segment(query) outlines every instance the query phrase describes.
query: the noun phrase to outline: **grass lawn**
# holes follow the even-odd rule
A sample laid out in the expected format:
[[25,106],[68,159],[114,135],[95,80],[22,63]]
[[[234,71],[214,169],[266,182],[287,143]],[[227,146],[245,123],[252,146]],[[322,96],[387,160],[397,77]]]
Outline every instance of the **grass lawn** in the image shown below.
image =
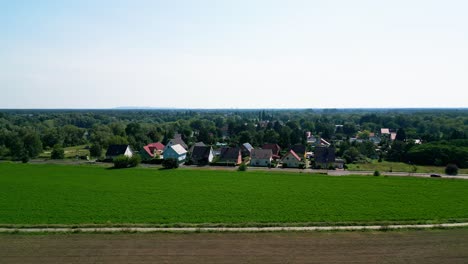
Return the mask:
[[[387,172],[391,171],[396,172],[413,172],[413,166],[405,163],[399,162],[390,162],[386,161],[378,162],[377,160],[373,160],[372,163],[360,164],[347,164],[348,170],[353,171],[373,171],[378,170],[382,172]],[[416,166],[416,173],[434,173],[445,174],[445,167],[429,166]],[[459,169],[459,174],[468,174],[468,169]]]
[[[84,148],[88,145],[79,145],[81,146],[65,147],[64,150],[65,158],[74,158],[77,156],[89,156],[90,154],[89,150]],[[51,155],[52,149],[48,150],[46,150],[37,157],[39,158],[50,159],[51,157]]]
[[468,181],[430,178],[353,176],[347,177],[336,177],[284,172],[253,172],[193,170],[188,169],[164,170],[141,168],[118,170],[86,165],[79,166],[0,163],[0,224],[71,224],[142,223],[163,224],[186,223],[232,223],[236,224],[253,223],[358,222],[389,221],[429,221],[468,220]]

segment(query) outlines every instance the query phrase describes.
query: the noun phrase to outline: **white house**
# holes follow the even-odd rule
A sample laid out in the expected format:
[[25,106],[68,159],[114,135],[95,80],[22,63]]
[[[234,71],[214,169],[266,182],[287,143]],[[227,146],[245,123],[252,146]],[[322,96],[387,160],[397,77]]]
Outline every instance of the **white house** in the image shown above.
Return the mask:
[[118,156],[123,155],[129,157],[129,158],[133,156],[133,152],[130,146],[128,145],[110,145],[107,150],[105,155],[106,157],[106,159],[111,160]]
[[301,162],[301,158],[292,150],[291,150],[282,158],[283,168],[299,168]]
[[180,144],[175,144],[177,145],[172,145],[166,148],[165,152],[164,150],[163,158],[166,159],[172,158],[177,160],[177,161],[181,162],[185,161],[187,153],[187,150],[183,148]]
[[251,152],[251,157],[250,166],[263,167],[269,167],[273,158],[273,153],[271,149],[252,149]]

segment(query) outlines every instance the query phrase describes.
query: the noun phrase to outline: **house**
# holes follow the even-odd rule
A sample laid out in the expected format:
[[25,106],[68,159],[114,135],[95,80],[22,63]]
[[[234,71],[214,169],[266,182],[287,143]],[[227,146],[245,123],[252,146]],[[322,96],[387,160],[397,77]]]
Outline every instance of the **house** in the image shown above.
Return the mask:
[[381,128],[380,132],[382,136],[383,135],[390,135],[390,129],[388,128]]
[[176,137],[172,139],[166,144],[166,149],[164,151],[170,146],[180,144],[184,149],[188,149],[188,148],[187,144],[183,141],[181,137]]
[[157,156],[161,156],[165,147],[162,143],[158,142],[154,142],[156,143],[151,143],[145,146],[144,146],[142,151],[140,151],[140,154],[143,160],[148,160],[156,158]]
[[267,167],[271,166],[271,163],[273,159],[273,153],[271,149],[254,149],[251,151],[251,155],[250,166],[263,167]]
[[177,144],[176,145],[166,146],[166,150],[164,152],[164,159],[168,159],[170,158],[175,159],[180,163],[184,161],[185,161],[187,153],[186,149],[185,149],[181,146],[183,145]]
[[219,159],[219,163],[223,163],[227,165],[237,165],[241,163],[242,163],[242,158],[241,151],[239,147],[225,147],[221,148]]
[[295,151],[291,149],[286,155],[282,158],[283,168],[299,168],[302,161],[302,160]]
[[300,144],[296,144],[296,145],[291,146],[290,150],[293,150],[301,159],[304,158],[305,158],[306,148],[305,146]]
[[343,169],[344,167],[345,161],[342,159],[335,159],[335,168],[339,169]]
[[336,160],[335,153],[335,148],[331,147],[317,147],[316,146],[314,155],[315,159],[315,168],[321,168],[326,169],[330,167],[331,166],[335,167],[335,158]]
[[277,144],[264,144],[262,147],[262,149],[271,149],[273,154],[273,159],[279,159],[280,157],[280,153],[281,149],[279,145]]
[[254,149],[250,143],[244,143],[243,145],[242,143],[241,149],[241,153],[243,157],[246,157],[251,155],[251,151]]
[[198,165],[205,165],[211,162],[212,162],[214,156],[212,147],[210,146],[194,146],[190,158],[193,164]]
[[196,143],[190,148],[189,152],[192,153],[193,153],[194,147],[199,146],[205,146],[207,145],[203,142],[198,142]]
[[381,142],[381,138],[377,136],[373,135],[375,136],[371,136],[370,135],[369,140],[376,145],[380,144]]
[[133,152],[130,146],[128,145],[110,145],[107,150],[105,155],[107,160],[112,160],[116,157],[122,155],[129,157],[131,157],[133,156]]

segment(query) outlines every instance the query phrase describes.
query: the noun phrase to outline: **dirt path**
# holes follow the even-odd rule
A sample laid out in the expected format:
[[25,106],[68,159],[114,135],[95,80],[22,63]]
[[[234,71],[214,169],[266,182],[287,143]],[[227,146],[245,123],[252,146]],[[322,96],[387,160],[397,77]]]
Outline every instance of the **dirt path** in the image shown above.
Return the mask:
[[0,228],[0,233],[70,233],[75,232],[98,233],[121,232],[137,232],[141,233],[156,232],[282,232],[293,231],[297,232],[304,231],[331,231],[348,230],[352,231],[373,230],[387,230],[410,229],[446,228],[463,227],[468,227],[468,223],[445,223],[441,224],[431,224],[409,225],[387,225],[383,226],[379,225],[365,226],[323,226],[289,227],[176,227],[172,228],[168,227],[83,227],[81,228],[67,227],[30,228],[15,228],[11,227],[5,228]]
[[424,230],[381,232],[314,232],[298,233],[294,232],[284,233],[200,233],[182,234],[166,233],[144,234],[72,234],[38,235],[0,234],[0,263],[6,264],[51,263],[429,263],[468,263],[468,229],[451,229],[449,230]]

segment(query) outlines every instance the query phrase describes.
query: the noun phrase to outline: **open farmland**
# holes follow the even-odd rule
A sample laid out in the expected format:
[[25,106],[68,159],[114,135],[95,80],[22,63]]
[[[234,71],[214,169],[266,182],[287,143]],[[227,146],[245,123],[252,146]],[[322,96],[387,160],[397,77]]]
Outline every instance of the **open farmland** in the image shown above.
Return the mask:
[[468,263],[468,229],[457,229],[455,230],[438,230],[387,232],[292,233],[250,233],[236,234],[222,233],[178,234],[159,233],[155,234],[83,234],[49,235],[12,235],[0,234],[0,258],[3,263],[163,263],[350,263]]
[[142,168],[119,170],[108,169],[96,166],[76,166],[0,163],[0,224],[109,224],[134,224],[219,223],[243,225],[274,223],[355,223],[395,221],[400,222],[448,221],[452,220],[461,221],[468,219],[468,181],[426,178],[396,177],[334,177],[295,173],[284,173],[188,170],[161,170]]

